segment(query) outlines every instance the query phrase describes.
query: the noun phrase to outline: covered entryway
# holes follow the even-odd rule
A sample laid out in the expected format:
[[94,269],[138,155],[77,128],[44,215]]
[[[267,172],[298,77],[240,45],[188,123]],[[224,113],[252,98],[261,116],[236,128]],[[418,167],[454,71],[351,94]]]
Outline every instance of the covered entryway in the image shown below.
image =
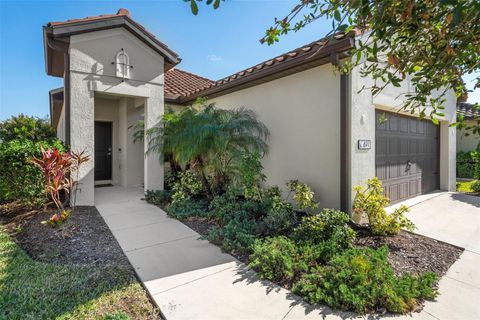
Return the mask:
[[429,120],[420,120],[414,117],[401,115],[380,110],[376,110],[376,129],[375,138],[376,142],[375,167],[376,175],[383,183],[385,194],[393,203],[436,190],[440,188],[440,128]]

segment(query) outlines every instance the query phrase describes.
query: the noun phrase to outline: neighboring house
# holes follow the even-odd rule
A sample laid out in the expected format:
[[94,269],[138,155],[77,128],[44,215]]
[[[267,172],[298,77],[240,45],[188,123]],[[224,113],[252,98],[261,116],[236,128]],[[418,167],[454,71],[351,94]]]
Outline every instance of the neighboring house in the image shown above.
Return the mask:
[[[470,151],[477,150],[480,146],[480,137],[478,134],[474,134],[468,130],[462,129],[457,129],[457,151]],[[468,103],[464,102],[460,102],[457,106],[457,115],[462,115],[464,119],[466,127],[467,126],[477,125],[480,120],[480,110],[473,108],[473,104]]]
[[130,127],[143,113],[148,127],[155,125],[167,104],[180,108],[191,103],[198,97],[206,97],[222,108],[246,107],[255,110],[271,131],[270,152],[263,162],[269,184],[284,185],[288,179],[298,179],[311,185],[322,206],[350,210],[354,187],[375,176],[382,179],[387,194],[394,202],[439,189],[455,190],[456,131],[448,125],[455,121],[456,100],[453,93],[448,96],[445,114],[438,127],[430,121],[395,112],[401,103],[396,97],[410,88],[407,80],[401,88],[387,87],[380,95],[373,97],[369,90],[359,90],[364,86],[368,87],[370,80],[361,77],[357,68],[349,75],[341,75],[335,72],[333,66],[349,58],[348,52],[358,35],[340,35],[332,40],[322,39],[246,69],[218,81],[214,81],[174,68],[180,61],[179,57],[131,18],[127,10],[122,9],[116,14],[50,23],[44,29],[47,74],[64,77],[65,88],[51,91],[51,107],[52,123],[61,137],[75,149],[85,149],[95,158],[81,173],[82,191],[78,203],[89,205],[94,203],[94,184],[107,182],[124,186],[144,185],[144,189],[158,189],[163,187],[163,166],[158,163],[158,155],[150,154],[144,156],[143,145],[133,145]]

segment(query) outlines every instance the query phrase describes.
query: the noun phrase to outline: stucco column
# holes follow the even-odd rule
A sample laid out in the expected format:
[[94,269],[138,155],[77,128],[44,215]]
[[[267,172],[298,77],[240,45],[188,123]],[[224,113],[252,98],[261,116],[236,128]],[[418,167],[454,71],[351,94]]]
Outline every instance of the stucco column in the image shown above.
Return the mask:
[[80,151],[84,150],[91,160],[81,165],[79,173],[79,190],[77,194],[76,205],[94,205],[94,165],[95,161],[94,156],[94,93],[89,89],[88,82],[84,80],[85,75],[79,73],[71,72],[70,75],[71,94],[70,101],[70,131],[71,149],[75,151]]
[[[350,105],[349,124],[349,139],[350,151],[349,156],[350,174],[349,178],[350,184],[350,193],[349,202],[347,208],[352,209],[354,195],[353,188],[359,185],[364,185],[368,179],[375,177],[375,107],[372,101],[370,90],[361,90],[366,80],[359,73],[356,67],[351,73]],[[368,140],[372,141],[371,149],[363,150],[358,150],[358,140]]]
[[[151,152],[145,155],[144,162],[144,190],[163,190],[164,178],[164,168],[163,164],[160,160],[160,154]],[[144,113],[145,127],[145,131],[159,124],[164,111],[163,92],[163,87],[158,86],[154,90],[152,87],[152,93],[151,97],[145,99]],[[144,151],[148,150],[148,140],[145,138]]]
[[440,124],[440,189],[448,191],[456,191],[456,127],[450,127],[448,121],[441,121]]

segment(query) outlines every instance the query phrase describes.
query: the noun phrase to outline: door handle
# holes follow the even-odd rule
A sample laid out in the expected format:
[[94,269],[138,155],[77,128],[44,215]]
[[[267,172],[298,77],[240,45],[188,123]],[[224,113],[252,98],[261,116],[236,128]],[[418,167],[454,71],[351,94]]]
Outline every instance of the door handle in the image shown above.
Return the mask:
[[411,167],[413,163],[409,160],[408,159],[407,164],[406,170],[410,170]]
[[110,156],[112,155],[112,150],[113,149],[109,148],[107,150],[107,155]]

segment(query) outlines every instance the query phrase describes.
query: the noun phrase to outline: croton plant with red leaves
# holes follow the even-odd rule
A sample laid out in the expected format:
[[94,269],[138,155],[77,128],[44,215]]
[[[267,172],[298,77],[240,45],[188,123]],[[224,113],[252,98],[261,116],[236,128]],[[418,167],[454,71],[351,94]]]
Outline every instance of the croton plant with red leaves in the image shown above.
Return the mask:
[[[32,157],[32,163],[42,170],[45,180],[45,188],[58,209],[58,212],[49,219],[47,223],[54,226],[60,225],[70,215],[70,211],[65,209],[65,205],[71,198],[74,207],[78,188],[79,169],[81,165],[89,160],[89,156],[85,154],[85,151],[77,152],[72,151],[66,152],[61,152],[56,149],[45,150],[42,146],[41,151],[42,156],[40,158]],[[62,201],[62,194],[66,194],[65,203]]]

